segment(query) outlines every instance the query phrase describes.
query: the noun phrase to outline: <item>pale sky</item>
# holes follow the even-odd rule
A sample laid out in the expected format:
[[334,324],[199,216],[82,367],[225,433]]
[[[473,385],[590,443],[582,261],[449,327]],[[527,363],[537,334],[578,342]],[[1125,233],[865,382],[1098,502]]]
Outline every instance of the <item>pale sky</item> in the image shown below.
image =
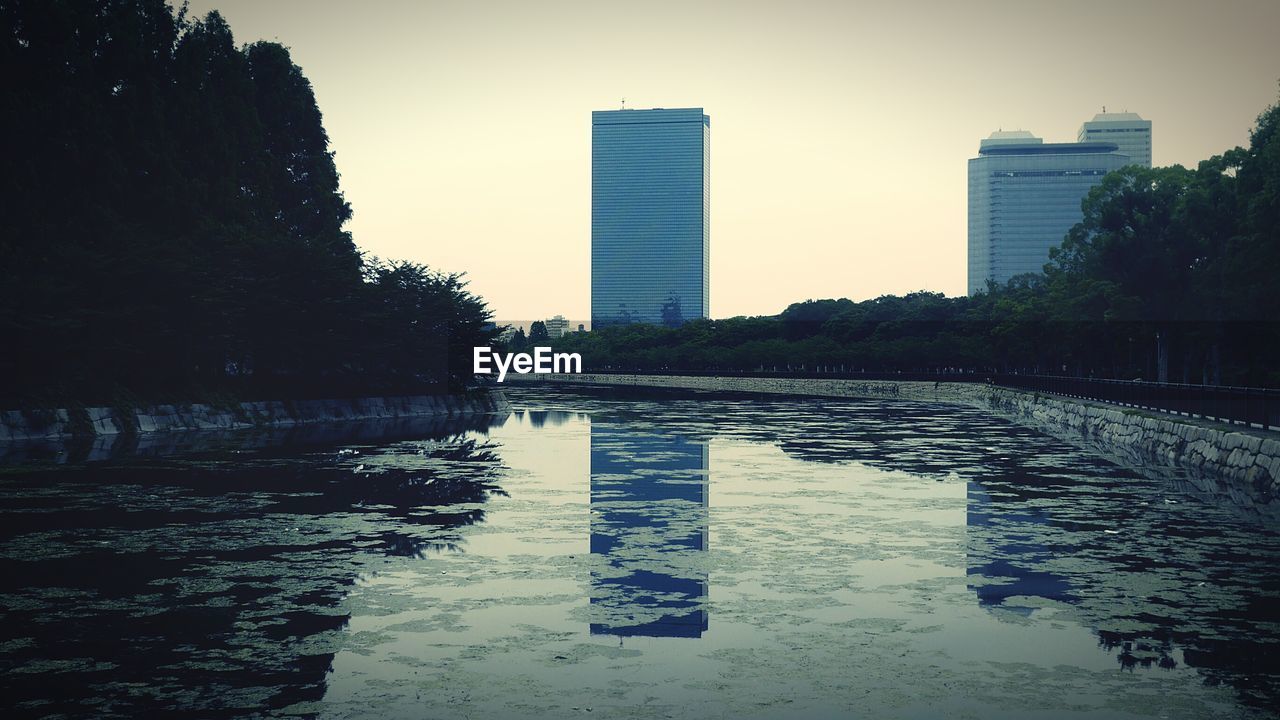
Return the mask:
[[711,118],[711,316],[777,314],[791,302],[828,297],[862,299],[923,289],[961,295],[966,279],[966,161],[993,129],[1026,129],[1050,142],[1074,141],[1080,124],[1102,109],[1136,112],[1153,122],[1153,163],[1188,165],[1246,142],[1257,113],[1276,101],[1280,68],[1280,1],[1077,0],[1073,2],[634,2],[379,2],[321,2],[314,0],[191,0],[193,14],[220,9],[240,43],[273,39],[287,46],[314,86],[354,217],[348,226],[360,248],[382,257],[407,259],[466,274],[500,319],[589,316],[590,111],[620,107],[702,107]]

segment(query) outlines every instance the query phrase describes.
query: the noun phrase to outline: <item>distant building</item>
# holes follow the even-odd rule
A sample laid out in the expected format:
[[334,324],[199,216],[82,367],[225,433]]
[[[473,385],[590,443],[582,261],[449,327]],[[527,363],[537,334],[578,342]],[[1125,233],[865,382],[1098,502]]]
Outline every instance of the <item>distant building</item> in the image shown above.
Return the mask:
[[709,118],[701,108],[600,111],[592,112],[591,325],[594,330],[606,325],[636,322],[671,325],[709,316]]
[[1152,121],[1142,119],[1137,113],[1109,113],[1103,112],[1094,116],[1093,120],[1085,122],[1080,128],[1078,134],[1078,142],[1104,142],[1117,144],[1120,154],[1128,156],[1131,163],[1150,168],[1152,164]]
[[[561,316],[557,316],[553,318],[544,320],[502,320],[496,321],[496,326],[508,326],[511,334],[521,329],[527,336],[530,332],[534,322],[543,322],[548,331],[548,335],[552,337],[559,337],[554,333],[554,328],[559,321],[564,323],[564,332],[568,332],[570,327],[577,323],[581,327],[583,323],[570,319],[566,319]],[[587,328],[591,327],[588,322]]]
[[554,338],[558,338],[564,335],[567,331],[569,327],[569,321],[561,315],[558,315],[546,320],[545,324],[549,337]]
[[1130,157],[1119,153],[1117,144],[1108,142],[1046,143],[1026,131],[996,132],[980,143],[978,157],[968,160],[968,291],[971,295],[985,290],[989,279],[1001,284],[1018,274],[1041,272],[1049,259],[1049,249],[1060,244],[1070,228],[1082,219],[1081,201],[1092,186],[1099,184],[1107,173],[1130,163]]

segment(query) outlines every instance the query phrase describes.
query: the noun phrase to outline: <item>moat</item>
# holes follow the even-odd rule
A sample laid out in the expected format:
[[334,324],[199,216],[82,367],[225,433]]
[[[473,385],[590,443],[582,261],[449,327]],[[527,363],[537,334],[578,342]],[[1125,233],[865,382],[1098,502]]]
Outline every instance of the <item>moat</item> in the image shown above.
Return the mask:
[[12,717],[769,718],[1269,718],[1280,701],[1280,537],[1272,510],[1160,471],[1137,472],[1047,436],[966,407],[860,400],[826,400],[515,388],[507,392],[516,413],[453,425],[406,423],[299,437],[224,436],[155,454],[120,447],[107,459],[83,462],[74,449],[34,447],[8,453],[0,472],[0,706]]

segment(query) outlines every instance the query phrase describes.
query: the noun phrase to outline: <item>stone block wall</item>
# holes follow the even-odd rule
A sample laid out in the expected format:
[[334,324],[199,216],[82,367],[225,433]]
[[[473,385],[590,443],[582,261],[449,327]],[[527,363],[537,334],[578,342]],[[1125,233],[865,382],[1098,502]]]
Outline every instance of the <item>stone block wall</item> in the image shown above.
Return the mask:
[[380,397],[336,400],[271,401],[246,402],[230,408],[201,404],[179,405],[157,405],[125,412],[109,407],[85,407],[88,425],[76,421],[67,409],[36,412],[0,411],[0,442],[61,438],[77,434],[102,436],[134,431],[144,433],[195,430],[229,430],[268,426],[289,426],[301,424],[395,419],[413,417],[444,417],[477,414],[504,414],[510,412],[510,405],[500,390],[465,395]]
[[1280,493],[1280,433],[1168,414],[967,382],[870,381],[826,379],[620,375],[529,375],[508,375],[508,382],[612,385],[675,388],[705,391],[781,394],[818,397],[865,398],[925,402],[957,403],[986,409],[1008,419],[1137,465],[1179,468],[1247,490],[1257,501],[1268,502]]

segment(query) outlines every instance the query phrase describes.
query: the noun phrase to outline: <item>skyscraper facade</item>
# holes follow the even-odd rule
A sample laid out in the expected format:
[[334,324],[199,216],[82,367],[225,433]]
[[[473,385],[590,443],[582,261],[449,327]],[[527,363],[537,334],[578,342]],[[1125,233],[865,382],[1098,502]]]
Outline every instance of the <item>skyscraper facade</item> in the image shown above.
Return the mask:
[[1142,119],[1137,113],[1105,113],[1095,114],[1093,119],[1082,124],[1078,134],[1078,142],[1104,142],[1117,144],[1119,153],[1129,157],[1131,163],[1150,168],[1152,164],[1152,121]]
[[1046,143],[1028,132],[997,132],[981,142],[978,157],[968,160],[968,294],[985,291],[989,280],[1002,284],[1017,274],[1041,272],[1049,257],[1049,249],[1061,243],[1069,229],[1083,218],[1081,204],[1089,189],[1100,183],[1107,173],[1131,163],[1130,158],[1119,153],[1117,144],[1097,142],[1069,143]]
[[701,108],[597,111],[592,114],[591,308],[593,328],[636,322],[674,326],[690,319],[709,317],[709,118]]

